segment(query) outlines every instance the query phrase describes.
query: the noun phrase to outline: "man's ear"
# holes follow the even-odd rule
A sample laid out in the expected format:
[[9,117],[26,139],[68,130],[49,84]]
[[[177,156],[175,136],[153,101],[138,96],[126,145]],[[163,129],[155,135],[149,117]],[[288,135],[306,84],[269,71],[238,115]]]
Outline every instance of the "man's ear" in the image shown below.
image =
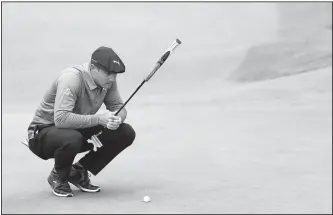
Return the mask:
[[90,66],[90,70],[94,69],[95,67],[91,62]]

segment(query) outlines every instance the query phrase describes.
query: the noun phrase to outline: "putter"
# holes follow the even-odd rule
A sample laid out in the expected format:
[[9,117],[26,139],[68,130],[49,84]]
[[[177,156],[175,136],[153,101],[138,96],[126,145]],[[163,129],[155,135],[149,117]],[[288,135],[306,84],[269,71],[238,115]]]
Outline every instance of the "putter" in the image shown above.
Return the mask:
[[[151,78],[156,72],[164,63],[168,58],[173,51],[174,51],[177,46],[181,44],[181,41],[178,39],[177,38],[162,56],[155,65],[155,66],[151,72],[148,75],[137,88],[122,106],[115,114],[116,117],[119,113],[126,105],[130,100],[144,84],[144,83],[148,82]],[[97,136],[103,133],[102,132],[101,130],[98,134],[92,136],[92,140],[97,142],[93,144],[96,145],[102,145]]]

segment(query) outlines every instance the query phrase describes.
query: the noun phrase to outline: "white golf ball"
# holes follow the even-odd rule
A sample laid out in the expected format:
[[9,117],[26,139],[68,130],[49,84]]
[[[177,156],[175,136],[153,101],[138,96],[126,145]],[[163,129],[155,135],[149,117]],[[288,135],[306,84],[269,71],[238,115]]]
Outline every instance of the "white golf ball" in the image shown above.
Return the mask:
[[143,201],[146,202],[150,202],[151,200],[152,199],[148,196],[144,196]]

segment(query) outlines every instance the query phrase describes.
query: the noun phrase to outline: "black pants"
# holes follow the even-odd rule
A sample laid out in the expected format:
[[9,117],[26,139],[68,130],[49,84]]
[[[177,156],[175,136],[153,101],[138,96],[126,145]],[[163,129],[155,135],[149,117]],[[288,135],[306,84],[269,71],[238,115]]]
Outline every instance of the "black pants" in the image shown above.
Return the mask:
[[[57,172],[62,180],[68,180],[72,164],[76,155],[82,152],[90,151],[83,157],[79,161],[81,165],[95,175],[96,175],[111,161],[121,152],[126,148],[131,145],[135,138],[135,132],[129,124],[122,123],[117,130],[110,130],[105,128],[103,129],[99,126],[91,128],[75,130],[76,129],[66,129],[58,128],[53,125],[42,129],[36,134],[34,138],[29,141],[30,148],[33,153],[45,160],[52,158],[55,158],[55,168]],[[90,139],[92,135],[97,133],[101,130],[103,130],[102,134],[98,136],[103,145],[100,149],[99,147],[96,152],[92,150],[94,146],[86,140]]]

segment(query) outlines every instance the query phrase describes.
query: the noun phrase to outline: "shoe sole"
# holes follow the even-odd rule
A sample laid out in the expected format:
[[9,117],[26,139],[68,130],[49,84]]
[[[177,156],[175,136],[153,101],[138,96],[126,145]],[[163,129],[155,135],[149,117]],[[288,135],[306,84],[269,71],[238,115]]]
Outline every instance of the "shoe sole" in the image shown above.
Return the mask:
[[99,187],[97,190],[93,190],[87,189],[77,184],[71,183],[72,184],[82,191],[85,192],[93,193],[100,192],[101,189]]
[[59,197],[72,197],[75,195],[71,194],[60,194],[56,192],[53,190],[53,194]]

